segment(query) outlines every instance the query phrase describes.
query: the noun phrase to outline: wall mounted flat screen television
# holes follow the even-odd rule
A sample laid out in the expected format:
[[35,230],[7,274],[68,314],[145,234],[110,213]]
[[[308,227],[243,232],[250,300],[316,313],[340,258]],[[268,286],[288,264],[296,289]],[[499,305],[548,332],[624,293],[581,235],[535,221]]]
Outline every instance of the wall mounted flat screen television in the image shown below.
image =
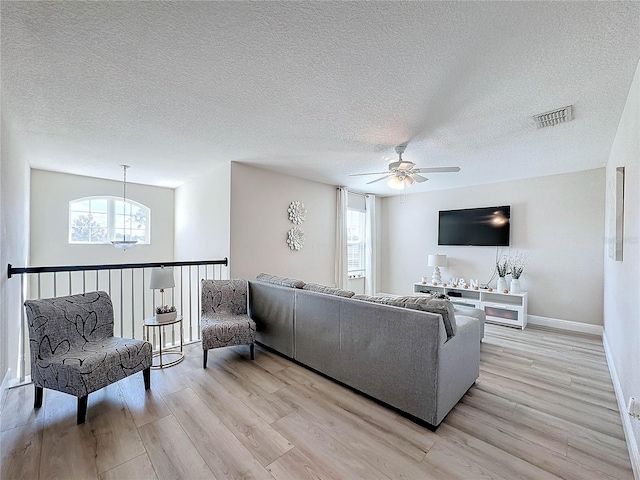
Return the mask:
[[510,240],[510,206],[499,206],[479,208],[439,211],[438,245],[483,246],[509,246]]

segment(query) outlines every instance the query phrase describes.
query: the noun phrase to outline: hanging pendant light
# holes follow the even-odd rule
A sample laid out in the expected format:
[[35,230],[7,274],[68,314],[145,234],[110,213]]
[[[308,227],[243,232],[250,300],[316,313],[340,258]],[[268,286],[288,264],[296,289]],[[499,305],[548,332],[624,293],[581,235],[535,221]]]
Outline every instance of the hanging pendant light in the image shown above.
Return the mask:
[[[126,227],[123,231],[123,240],[114,240],[110,242],[117,248],[121,249],[126,250],[134,246],[137,242],[137,240],[127,240],[126,237]],[[131,166],[122,164],[121,166],[123,169],[123,210],[126,215],[126,174],[127,170]]]

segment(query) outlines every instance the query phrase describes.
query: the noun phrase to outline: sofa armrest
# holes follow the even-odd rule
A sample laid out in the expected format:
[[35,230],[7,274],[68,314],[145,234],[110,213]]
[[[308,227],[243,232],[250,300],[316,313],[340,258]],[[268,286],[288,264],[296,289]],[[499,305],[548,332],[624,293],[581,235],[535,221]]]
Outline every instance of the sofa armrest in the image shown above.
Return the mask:
[[250,317],[256,324],[256,340],[265,345],[290,358],[294,358],[295,354],[294,348],[295,292],[299,289],[257,281],[248,281],[248,313]]
[[484,327],[486,319],[486,314],[484,310],[471,307],[467,307],[458,305],[454,305],[454,311],[456,318],[460,315],[477,319],[480,323],[480,333],[481,331],[480,339],[482,340],[484,337]]
[[440,423],[473,384],[479,376],[481,321],[471,317],[465,317],[464,321],[458,324],[459,329],[455,336],[449,339],[445,344],[441,346],[438,364],[438,383],[436,405],[436,426]]

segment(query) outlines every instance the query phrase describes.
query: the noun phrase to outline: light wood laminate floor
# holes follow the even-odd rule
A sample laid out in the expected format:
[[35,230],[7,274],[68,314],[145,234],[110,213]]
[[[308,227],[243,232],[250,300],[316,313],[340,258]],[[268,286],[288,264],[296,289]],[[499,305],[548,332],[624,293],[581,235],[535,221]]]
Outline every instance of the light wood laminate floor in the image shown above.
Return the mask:
[[398,479],[633,479],[616,401],[600,338],[531,326],[523,331],[488,324],[482,350],[480,379],[434,433],[377,404],[274,354],[258,349],[253,362],[248,359],[248,346],[209,351],[209,369],[201,369],[202,353],[199,345],[188,346],[185,361],[175,367],[152,371],[152,390],[145,392],[141,373],[90,395],[86,423],[76,426],[76,398],[47,390],[42,409],[33,410],[33,385],[10,390],[1,417],[1,479],[14,479],[260,479],[315,480]]

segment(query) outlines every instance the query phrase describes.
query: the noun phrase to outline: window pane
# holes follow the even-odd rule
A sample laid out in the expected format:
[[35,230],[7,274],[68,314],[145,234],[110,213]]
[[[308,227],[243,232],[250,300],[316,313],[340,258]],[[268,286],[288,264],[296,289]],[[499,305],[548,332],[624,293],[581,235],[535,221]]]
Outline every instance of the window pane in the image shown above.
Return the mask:
[[88,212],[90,211],[90,200],[85,200],[81,201],[71,202],[70,209],[71,211]]
[[72,212],[70,216],[70,238],[72,242],[88,242],[90,237],[90,231],[87,224],[89,220],[89,216],[79,213]]
[[95,214],[97,212],[103,213],[107,214],[107,199],[103,198],[98,198],[100,199],[92,199],[91,202],[91,212]]
[[349,209],[347,212],[347,256],[348,274],[355,276],[364,276],[365,272],[365,212],[358,210],[353,210]]
[[114,202],[115,206],[115,213],[118,214],[124,214],[125,212],[125,205],[123,201],[121,200],[117,200]]
[[150,210],[145,206],[132,201],[124,202],[116,197],[94,197],[70,202],[69,213],[69,242],[74,243],[106,243],[110,240],[128,240],[135,239],[142,243],[148,244],[150,240],[149,226]]
[[91,214],[85,215],[86,214],[73,213],[71,219],[71,241],[76,242],[92,242],[90,241],[101,242],[106,241],[106,228],[96,221]]

